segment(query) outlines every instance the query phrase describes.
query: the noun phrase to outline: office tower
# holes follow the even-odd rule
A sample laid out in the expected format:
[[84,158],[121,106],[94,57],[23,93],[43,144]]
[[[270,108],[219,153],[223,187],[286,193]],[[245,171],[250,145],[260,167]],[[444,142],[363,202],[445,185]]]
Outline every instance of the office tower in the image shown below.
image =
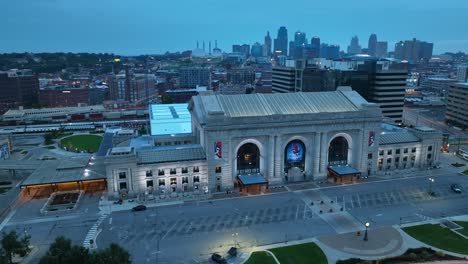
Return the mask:
[[457,80],[460,82],[468,82],[468,65],[462,65],[457,67]]
[[251,50],[251,56],[254,57],[261,57],[263,54],[263,45],[258,42],[257,42],[253,44]]
[[182,67],[179,72],[180,76],[180,88],[194,88],[198,86],[203,86],[210,87],[211,81],[211,69],[208,67]]
[[446,113],[445,114],[446,121],[451,124],[455,125],[463,129],[468,129],[468,106],[467,102],[468,94],[468,83],[456,83],[451,85],[450,86],[448,92]]
[[356,70],[346,71],[336,71],[336,86],[350,86],[364,97],[369,102],[377,103],[380,107],[384,116],[392,119],[395,123],[400,124],[402,123],[404,99],[406,87],[407,70],[391,70],[383,64],[388,63],[375,60],[371,60],[369,61],[363,61]]
[[357,36],[353,36],[355,37],[352,37],[350,44],[348,47],[347,51],[348,55],[358,54],[361,53],[362,50],[360,45],[359,44],[359,40]]
[[331,72],[327,70],[321,70],[317,64],[308,64],[306,60],[294,60],[294,64],[287,67],[273,67],[272,82],[272,91],[275,93],[307,92],[331,91],[335,89],[335,79]]
[[245,54],[246,57],[250,56],[250,45],[246,44],[238,45],[237,44],[232,46],[232,52],[235,53],[241,53]]
[[273,67],[272,70],[272,92],[275,93],[286,93],[295,92],[295,75],[296,69],[293,67]]
[[388,42],[386,41],[378,41],[377,44],[376,52],[375,56],[379,58],[386,58],[388,55]]
[[312,47],[319,49],[320,49],[321,43],[320,38],[316,36],[315,36],[311,39],[311,43],[309,43],[313,46]]
[[331,59],[336,59],[340,58],[340,46],[336,45],[331,45],[324,43],[322,43],[320,49],[320,58]]
[[266,55],[265,53],[264,56],[269,56],[271,55],[272,41],[271,37],[270,36],[269,31],[267,31],[267,34],[264,39],[264,51],[266,51]]
[[289,44],[289,57],[294,58],[295,58],[295,43],[294,41],[290,41]]
[[286,27],[283,26],[279,28],[278,32],[277,37],[274,41],[274,50],[276,55],[283,55],[287,56],[288,46],[288,35]]
[[39,80],[33,73],[31,70],[10,70],[8,71],[0,71],[0,113],[4,113],[9,109],[13,109],[17,108],[21,106],[26,107],[31,107],[38,102]]
[[410,62],[417,63],[423,60],[428,60],[432,57],[433,47],[433,43],[430,43],[413,38],[412,40],[401,41],[395,44],[395,58],[401,60],[406,60]]
[[368,41],[368,54],[372,56],[376,56],[377,46],[377,38],[376,34],[371,34]]
[[294,45],[294,54],[292,55],[290,55],[290,57],[294,57],[296,59],[300,59],[304,58],[304,50],[305,46],[307,43],[306,33],[304,32],[297,31],[295,32]]

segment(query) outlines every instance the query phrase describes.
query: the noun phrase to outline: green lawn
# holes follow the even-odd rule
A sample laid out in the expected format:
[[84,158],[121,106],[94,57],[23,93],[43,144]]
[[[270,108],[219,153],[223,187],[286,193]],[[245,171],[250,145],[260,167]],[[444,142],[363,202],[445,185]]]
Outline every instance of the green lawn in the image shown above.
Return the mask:
[[319,247],[314,243],[306,243],[302,244],[271,249],[270,251],[274,254],[281,264],[328,264],[327,259],[325,255]]
[[416,239],[429,245],[445,250],[457,253],[464,254],[468,254],[468,240],[458,235],[447,228],[442,227],[439,225],[423,224],[425,225],[421,225],[403,228],[404,231]]
[[461,163],[460,163],[456,162],[458,163],[452,163],[451,165],[455,167],[462,167],[466,165]]
[[76,136],[71,136],[63,139],[60,141],[60,145],[63,149],[65,147],[70,151],[76,151],[77,148],[79,152],[81,150],[85,151],[96,152],[98,149],[102,140],[102,136],[92,135],[74,135]]
[[20,153],[25,155],[29,153],[28,152],[27,150],[24,150],[20,152]]
[[466,171],[463,171],[463,174],[468,175],[468,170],[464,170]]
[[256,251],[258,252],[253,252],[249,258],[244,264],[276,264],[276,263],[273,257],[268,255],[268,253],[264,251]]
[[453,221],[457,224],[463,227],[463,229],[460,229],[456,231],[468,237],[468,222],[464,221]]
[[50,149],[56,149],[56,147],[54,146],[46,146],[43,148]]

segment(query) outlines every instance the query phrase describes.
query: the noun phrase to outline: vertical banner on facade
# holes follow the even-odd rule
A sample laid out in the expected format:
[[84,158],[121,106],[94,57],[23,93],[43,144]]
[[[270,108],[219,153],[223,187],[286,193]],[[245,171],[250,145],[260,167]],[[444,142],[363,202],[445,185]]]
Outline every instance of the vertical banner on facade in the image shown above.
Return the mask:
[[218,160],[222,159],[222,142],[215,142],[214,149],[214,159]]
[[375,133],[374,131],[370,131],[369,134],[368,146],[371,147],[373,147],[375,143]]

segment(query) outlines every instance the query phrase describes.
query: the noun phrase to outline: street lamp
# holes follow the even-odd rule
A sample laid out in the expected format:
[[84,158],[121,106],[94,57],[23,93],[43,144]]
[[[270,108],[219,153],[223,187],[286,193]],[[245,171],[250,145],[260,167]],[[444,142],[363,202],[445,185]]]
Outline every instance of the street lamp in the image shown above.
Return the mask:
[[433,196],[432,187],[433,181],[434,183],[434,178],[430,177],[432,178],[429,178],[429,195]]
[[237,247],[237,239],[238,233],[233,233],[232,236],[234,239],[234,247]]
[[367,221],[365,224],[365,234],[363,239],[364,241],[368,241],[368,229],[370,225],[369,221],[368,223]]

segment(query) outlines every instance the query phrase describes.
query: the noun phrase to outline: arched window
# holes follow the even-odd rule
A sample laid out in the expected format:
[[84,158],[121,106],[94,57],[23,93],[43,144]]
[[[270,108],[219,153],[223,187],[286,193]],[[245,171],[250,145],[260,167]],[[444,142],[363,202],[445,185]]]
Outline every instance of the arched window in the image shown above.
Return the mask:
[[329,148],[328,163],[330,165],[344,165],[348,164],[348,142],[344,137],[340,136],[335,138],[331,141]]
[[240,147],[237,153],[237,174],[243,174],[260,173],[260,153],[259,149],[255,144],[251,143],[246,143]]

